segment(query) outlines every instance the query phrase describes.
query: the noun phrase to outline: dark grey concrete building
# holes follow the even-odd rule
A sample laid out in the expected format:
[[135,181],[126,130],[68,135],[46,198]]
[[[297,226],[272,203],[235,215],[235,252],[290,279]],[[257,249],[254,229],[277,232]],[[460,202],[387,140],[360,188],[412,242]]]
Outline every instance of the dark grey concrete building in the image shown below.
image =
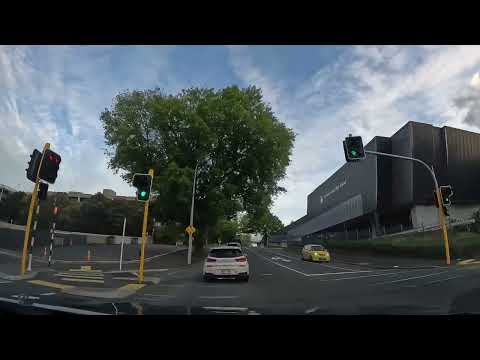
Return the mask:
[[[346,163],[324,182],[308,195],[306,215],[286,227],[286,234],[293,238],[314,236],[319,237],[342,233],[351,238],[359,237],[363,238],[415,228],[426,227],[438,224],[437,210],[433,202],[433,182],[430,174],[425,167],[414,162],[371,155],[367,155],[365,161]],[[439,185],[452,185],[454,193],[451,210],[451,220],[467,220],[480,206],[480,134],[449,127],[436,127],[429,124],[414,122],[409,122],[390,137],[374,137],[365,147],[365,149],[418,158],[433,166]]]

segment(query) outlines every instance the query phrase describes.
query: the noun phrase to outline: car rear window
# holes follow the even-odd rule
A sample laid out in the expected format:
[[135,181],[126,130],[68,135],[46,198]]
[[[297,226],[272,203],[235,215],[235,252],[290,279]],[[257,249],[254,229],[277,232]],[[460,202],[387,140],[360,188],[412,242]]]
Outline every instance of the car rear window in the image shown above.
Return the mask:
[[242,256],[242,252],[238,249],[214,249],[210,251],[209,256],[217,258],[233,258]]
[[323,246],[319,245],[314,245],[316,246],[311,246],[311,250],[314,251],[322,251],[326,249]]

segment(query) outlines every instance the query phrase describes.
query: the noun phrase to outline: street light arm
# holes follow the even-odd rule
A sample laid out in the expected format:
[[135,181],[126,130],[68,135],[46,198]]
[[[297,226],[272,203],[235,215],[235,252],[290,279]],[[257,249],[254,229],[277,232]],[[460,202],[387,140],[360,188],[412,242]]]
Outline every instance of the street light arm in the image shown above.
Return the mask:
[[365,150],[365,153],[368,154],[383,156],[402,159],[407,160],[413,161],[421,164],[427,168],[431,175],[433,179],[435,186],[437,192],[439,189],[438,183],[434,172],[432,168],[422,160],[416,158],[398,155],[368,150]]

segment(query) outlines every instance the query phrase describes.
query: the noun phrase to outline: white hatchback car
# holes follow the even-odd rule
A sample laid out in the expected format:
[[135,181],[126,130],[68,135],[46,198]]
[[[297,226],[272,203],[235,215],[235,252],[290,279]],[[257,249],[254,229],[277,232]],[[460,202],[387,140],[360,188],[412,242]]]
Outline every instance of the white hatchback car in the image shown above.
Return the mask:
[[205,260],[203,270],[203,276],[206,281],[216,278],[231,278],[240,279],[244,281],[249,281],[249,266],[247,258],[239,247],[227,246],[219,246],[221,247],[216,247],[210,250],[208,256]]

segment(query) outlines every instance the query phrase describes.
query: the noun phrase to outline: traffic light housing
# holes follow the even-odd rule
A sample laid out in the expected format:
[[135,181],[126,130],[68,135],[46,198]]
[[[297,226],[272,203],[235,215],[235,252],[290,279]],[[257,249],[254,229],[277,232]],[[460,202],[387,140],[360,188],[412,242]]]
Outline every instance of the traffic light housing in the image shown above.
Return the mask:
[[36,182],[37,175],[42,155],[42,153],[36,149],[35,149],[30,156],[30,160],[28,163],[28,167],[26,170],[26,178],[33,182]]
[[365,159],[365,153],[361,136],[348,136],[343,142],[345,156],[346,162],[352,162],[359,161]]
[[451,186],[449,185],[445,186],[440,186],[440,188],[442,195],[443,202],[446,207],[451,206],[451,199],[453,195],[453,190]]
[[40,182],[39,184],[38,199],[41,200],[46,200],[47,196],[48,189],[49,185],[45,183]]
[[140,201],[144,202],[149,201],[150,197],[151,190],[152,184],[152,176],[148,174],[141,174],[135,173],[133,179],[133,186],[137,188],[137,194],[136,192],[137,200]]
[[[442,194],[443,208],[443,212],[445,216],[450,216],[449,212],[448,211],[448,207],[450,206],[450,202],[448,205],[445,203],[445,198],[443,198],[443,194]],[[434,199],[434,203],[437,208],[439,208],[439,205],[438,200],[436,195],[436,191],[434,189],[433,193]],[[442,188],[443,187],[439,187],[441,188],[441,193],[443,193]],[[453,195],[453,192],[452,193]]]
[[61,159],[60,155],[56,153],[49,149],[47,149],[45,153],[40,171],[39,178],[49,183],[54,184],[57,177],[58,172]]

